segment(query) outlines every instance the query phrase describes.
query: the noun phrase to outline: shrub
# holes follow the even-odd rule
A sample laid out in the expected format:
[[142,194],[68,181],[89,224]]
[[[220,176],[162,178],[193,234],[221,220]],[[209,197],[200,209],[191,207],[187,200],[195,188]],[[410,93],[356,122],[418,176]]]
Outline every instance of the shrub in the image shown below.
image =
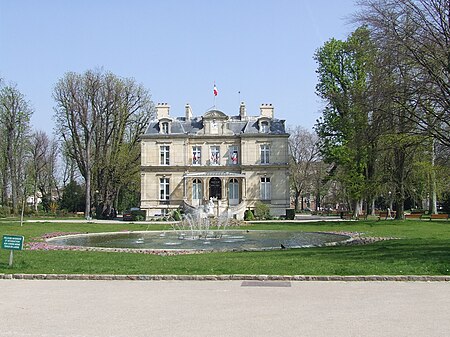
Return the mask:
[[6,206],[2,206],[1,208],[0,206],[0,217],[7,217],[11,215],[11,211],[10,207]]
[[176,221],[181,221],[181,214],[179,210],[174,210],[172,214],[173,219]]
[[268,219],[270,219],[270,210],[269,206],[261,202],[257,202],[255,205],[255,214],[256,218],[263,220]]
[[286,219],[289,220],[294,220],[295,216],[295,209],[286,209]]
[[251,221],[255,219],[253,212],[250,210],[246,210],[244,214],[244,220],[247,221]]
[[142,221],[146,220],[146,212],[145,210],[135,209],[136,210],[131,210],[130,212],[132,216],[133,221]]

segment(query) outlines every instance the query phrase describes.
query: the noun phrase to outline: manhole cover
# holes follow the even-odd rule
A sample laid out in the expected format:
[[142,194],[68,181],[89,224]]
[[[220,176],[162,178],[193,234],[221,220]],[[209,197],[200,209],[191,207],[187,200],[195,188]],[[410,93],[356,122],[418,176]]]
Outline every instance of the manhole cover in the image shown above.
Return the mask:
[[243,281],[241,285],[243,287],[291,287],[291,282],[275,281]]

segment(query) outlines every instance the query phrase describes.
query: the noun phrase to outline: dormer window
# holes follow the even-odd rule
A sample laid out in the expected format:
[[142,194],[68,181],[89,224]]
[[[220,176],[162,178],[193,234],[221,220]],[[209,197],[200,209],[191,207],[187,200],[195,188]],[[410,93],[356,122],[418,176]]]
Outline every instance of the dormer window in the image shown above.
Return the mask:
[[163,134],[169,134],[169,122],[160,122],[160,133]]
[[260,124],[260,132],[263,133],[268,133],[270,129],[269,126],[269,122],[267,121],[261,121]]

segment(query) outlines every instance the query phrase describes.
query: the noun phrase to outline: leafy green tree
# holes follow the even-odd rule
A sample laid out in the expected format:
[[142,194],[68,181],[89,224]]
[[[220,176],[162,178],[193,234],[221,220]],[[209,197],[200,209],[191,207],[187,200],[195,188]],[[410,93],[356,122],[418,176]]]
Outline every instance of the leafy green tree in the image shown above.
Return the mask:
[[62,197],[60,203],[60,208],[68,211],[69,212],[80,212],[84,211],[85,207],[85,191],[84,187],[79,184],[74,180],[71,180],[65,187],[63,191]]
[[367,169],[372,162],[376,145],[376,133],[372,132],[370,120],[372,109],[369,103],[369,89],[368,85],[373,63],[374,48],[371,42],[368,31],[363,27],[358,29],[345,41],[332,39],[324,44],[315,54],[315,58],[318,63],[317,71],[319,79],[316,89],[318,94],[327,104],[323,112],[323,117],[316,123],[316,128],[320,141],[320,150],[326,162],[331,163],[339,170],[331,170],[340,174],[337,177],[343,185],[350,200],[350,204],[355,214],[359,213],[361,205],[372,170]]

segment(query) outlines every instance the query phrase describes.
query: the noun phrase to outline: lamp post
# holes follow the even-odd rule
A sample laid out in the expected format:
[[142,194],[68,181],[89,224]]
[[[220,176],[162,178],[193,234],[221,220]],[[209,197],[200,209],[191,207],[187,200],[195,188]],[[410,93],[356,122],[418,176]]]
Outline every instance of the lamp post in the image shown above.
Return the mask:
[[392,201],[391,197],[392,193],[390,190],[388,193],[388,197],[389,207],[387,209],[387,215],[390,219],[391,217],[391,209]]

